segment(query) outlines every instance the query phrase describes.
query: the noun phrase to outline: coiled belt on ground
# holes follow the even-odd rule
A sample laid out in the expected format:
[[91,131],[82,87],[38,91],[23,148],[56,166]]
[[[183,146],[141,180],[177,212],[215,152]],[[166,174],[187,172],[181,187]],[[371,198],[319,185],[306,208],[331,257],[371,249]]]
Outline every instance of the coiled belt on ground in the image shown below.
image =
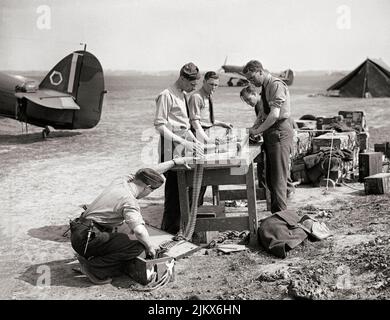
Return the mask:
[[198,202],[200,191],[202,184],[204,169],[204,165],[197,163],[194,168],[193,184],[192,197],[192,204],[189,219],[186,226],[181,223],[180,230],[176,236],[171,240],[169,240],[160,244],[161,251],[167,251],[174,246],[180,241],[183,240],[190,241],[194,232],[196,224],[196,219],[198,208]]

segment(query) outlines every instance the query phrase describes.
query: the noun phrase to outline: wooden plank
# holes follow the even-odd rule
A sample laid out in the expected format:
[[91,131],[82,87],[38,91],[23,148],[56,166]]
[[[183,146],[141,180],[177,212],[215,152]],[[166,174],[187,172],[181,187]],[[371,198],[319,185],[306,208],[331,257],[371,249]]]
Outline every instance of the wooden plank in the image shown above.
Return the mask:
[[[202,186],[213,185],[217,183],[220,185],[246,184],[246,178],[245,174],[239,175],[235,175],[231,174],[231,168],[222,168],[220,169],[205,169],[202,181]],[[193,182],[193,175],[194,175],[193,171],[185,171],[186,178],[185,183],[186,186],[192,186]],[[177,171],[180,172],[185,172],[183,171]],[[180,185],[179,188],[180,190]]]
[[205,218],[216,217],[216,214],[212,212],[203,212],[199,213],[198,211],[197,215],[197,219],[200,218]]
[[257,236],[258,226],[257,211],[256,196],[255,175],[254,177],[253,163],[250,164],[246,179],[247,181],[247,189],[248,209],[250,237],[250,246],[257,246]]
[[360,153],[359,156],[359,182],[364,182],[365,177],[367,177],[382,172],[382,160],[383,154],[380,152],[368,152],[366,153]]
[[364,182],[365,192],[367,194],[383,194],[390,193],[390,173],[379,173],[374,175],[370,176],[364,178]]
[[236,217],[228,217],[206,218],[198,219],[196,223],[195,232],[203,231],[219,231],[236,230],[238,231],[249,230],[249,221],[248,216],[240,216]]
[[219,244],[221,245],[217,245],[217,250],[218,250],[224,253],[228,253],[244,251],[248,250],[248,249],[245,245],[233,244]]
[[[247,190],[245,189],[233,189],[229,190],[220,190],[219,192],[220,200],[238,200],[247,199]],[[262,189],[258,188],[256,190],[256,196],[257,200],[264,200],[266,199],[265,194],[265,189],[261,188]]]
[[214,213],[216,216],[224,216],[225,214],[225,206],[223,202],[221,205],[203,205],[199,207],[198,208],[198,215]]
[[220,204],[219,187],[218,185],[213,185],[212,187],[213,201],[213,205],[218,205]]

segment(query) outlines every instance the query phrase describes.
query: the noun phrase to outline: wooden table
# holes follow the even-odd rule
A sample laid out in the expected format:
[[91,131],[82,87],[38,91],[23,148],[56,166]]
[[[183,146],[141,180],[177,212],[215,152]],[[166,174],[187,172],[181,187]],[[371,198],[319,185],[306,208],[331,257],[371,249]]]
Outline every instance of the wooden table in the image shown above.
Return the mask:
[[[256,145],[247,147],[234,157],[229,157],[228,155],[214,158],[207,158],[201,162],[204,166],[204,170],[202,186],[213,185],[211,186],[230,185],[246,185],[246,190],[235,190],[217,191],[222,200],[233,200],[246,198],[248,202],[248,215],[231,217],[221,216],[210,218],[203,218],[197,219],[195,232],[206,231],[218,231],[235,230],[239,231],[250,230],[250,246],[257,246],[257,235],[258,225],[256,200],[259,195],[264,199],[267,193],[262,189],[256,191],[253,160],[260,152],[260,145]],[[191,170],[187,169],[182,166],[178,166],[173,170],[177,170],[178,176],[179,195],[181,214],[181,222],[185,227],[189,220],[190,213],[189,200],[189,187],[193,186],[194,165],[190,164]]]

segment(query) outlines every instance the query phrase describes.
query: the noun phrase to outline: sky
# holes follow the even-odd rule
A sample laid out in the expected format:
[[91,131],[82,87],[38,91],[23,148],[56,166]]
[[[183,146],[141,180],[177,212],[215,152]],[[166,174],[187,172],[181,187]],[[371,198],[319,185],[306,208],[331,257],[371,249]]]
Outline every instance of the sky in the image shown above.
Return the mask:
[[289,68],[297,71],[310,70],[351,70],[368,57],[381,58],[390,66],[390,0],[384,0],[113,0],[17,0],[0,0],[0,70],[49,70],[63,57],[72,52],[84,48],[79,43],[87,43],[87,50],[97,56],[105,70],[127,70],[150,71],[179,70],[182,65],[190,61],[198,65],[201,70],[218,70],[227,57],[227,64],[243,65],[251,59],[257,59],[270,71],[279,71]]

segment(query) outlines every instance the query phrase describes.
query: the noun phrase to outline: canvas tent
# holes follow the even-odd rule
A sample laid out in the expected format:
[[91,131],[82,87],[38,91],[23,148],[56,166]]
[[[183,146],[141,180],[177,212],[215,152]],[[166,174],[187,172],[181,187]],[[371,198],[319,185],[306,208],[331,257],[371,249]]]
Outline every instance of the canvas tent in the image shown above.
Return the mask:
[[367,58],[367,59],[354,70],[326,90],[329,91],[333,91],[337,90],[340,96],[347,97],[390,97],[390,68],[381,60]]

